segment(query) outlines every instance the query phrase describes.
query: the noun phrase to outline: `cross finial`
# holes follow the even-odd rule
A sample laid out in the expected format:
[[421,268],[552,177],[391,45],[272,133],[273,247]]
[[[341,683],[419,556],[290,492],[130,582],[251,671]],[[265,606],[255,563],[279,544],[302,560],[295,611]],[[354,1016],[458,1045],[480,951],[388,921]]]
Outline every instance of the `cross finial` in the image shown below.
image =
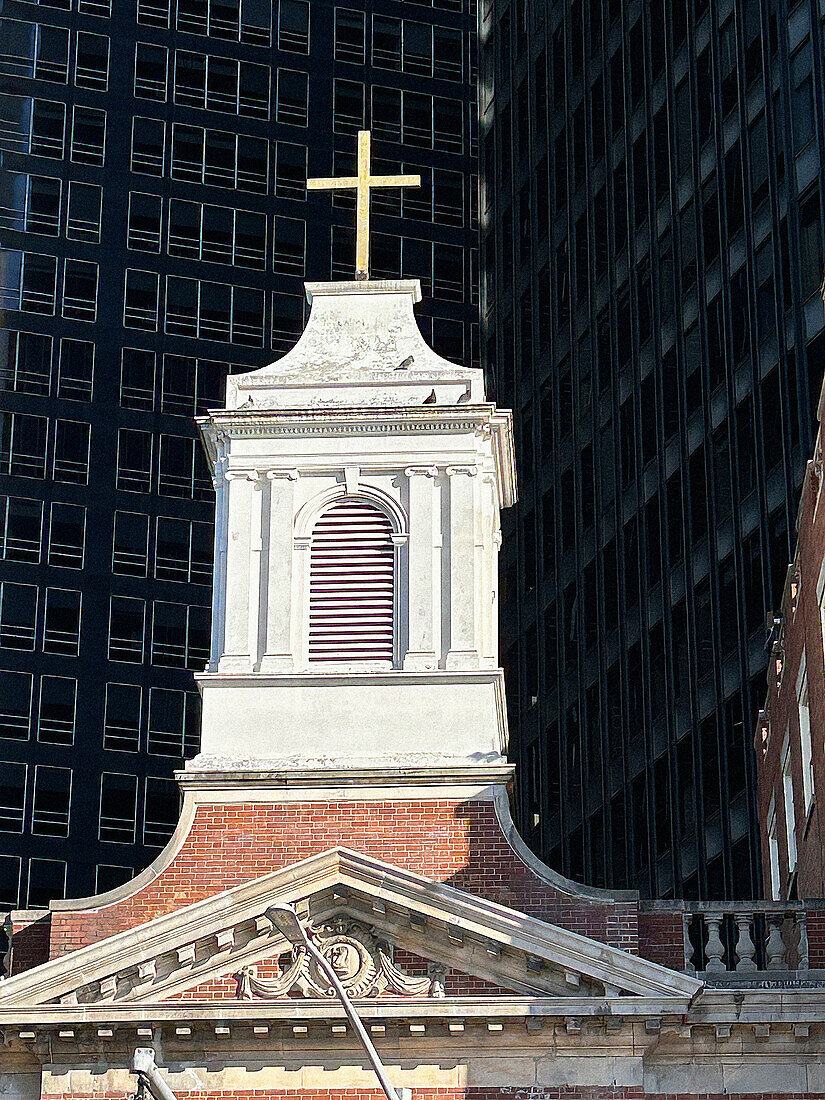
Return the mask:
[[359,280],[369,279],[369,223],[370,191],[375,188],[421,186],[421,175],[373,176],[370,172],[370,131],[358,131],[357,177],[312,178],[307,180],[307,190],[356,189],[356,265],[355,278]]

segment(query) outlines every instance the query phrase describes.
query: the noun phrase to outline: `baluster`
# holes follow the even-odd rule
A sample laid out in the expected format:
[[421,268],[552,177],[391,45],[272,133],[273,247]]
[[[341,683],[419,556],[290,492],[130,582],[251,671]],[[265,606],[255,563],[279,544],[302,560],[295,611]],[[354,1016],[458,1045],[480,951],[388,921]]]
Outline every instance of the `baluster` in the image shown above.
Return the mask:
[[798,934],[798,956],[797,969],[801,971],[809,969],[809,950],[807,930],[807,913],[803,910],[797,914],[796,923]]
[[685,912],[683,915],[683,931],[684,945],[685,971],[690,974],[695,974],[696,968],[693,961],[694,953],[694,948],[690,936],[690,927],[692,919],[692,914]]
[[757,969],[754,959],[756,949],[750,932],[751,914],[736,914],[735,921],[738,932],[738,936],[735,949],[737,958],[735,969],[739,972],[751,972]]
[[768,929],[766,944],[767,970],[783,970],[787,968],[785,953],[785,946],[782,934],[782,916],[767,917]]
[[705,914],[705,921],[708,931],[707,942],[705,946],[707,972],[726,972],[726,966],[723,960],[724,952],[724,947],[720,934],[720,928],[723,918],[721,914]]

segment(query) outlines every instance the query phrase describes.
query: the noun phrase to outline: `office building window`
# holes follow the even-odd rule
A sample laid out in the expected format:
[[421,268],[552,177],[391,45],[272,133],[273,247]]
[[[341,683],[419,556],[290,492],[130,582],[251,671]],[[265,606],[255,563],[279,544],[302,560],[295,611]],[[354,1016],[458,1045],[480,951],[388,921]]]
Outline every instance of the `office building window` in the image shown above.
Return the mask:
[[157,119],[135,117],[132,121],[131,168],[132,172],[155,176],[162,176],[164,172],[165,134],[165,122]]
[[309,0],[280,0],[278,22],[278,48],[283,51],[288,51],[303,54],[309,54],[310,10]]
[[160,251],[162,200],[160,196],[138,192],[130,192],[127,234],[127,248],[137,250],[156,253]]
[[153,611],[151,661],[156,666],[202,670],[209,657],[210,639],[210,614],[208,608],[155,600]]
[[191,418],[223,403],[223,397],[228,366],[222,362],[168,354],[163,357],[161,381],[161,412]]
[[101,91],[105,91],[108,86],[109,64],[109,39],[103,35],[78,30],[76,42],[75,65],[75,86]]
[[44,396],[48,396],[51,385],[52,361],[52,337],[47,335],[9,330],[7,334],[8,343],[6,352],[0,360],[0,382],[5,388],[20,392]]
[[83,321],[94,322],[97,318],[98,274],[98,264],[93,262],[67,258],[64,262],[64,275],[62,313],[64,317]]
[[16,650],[33,651],[35,647],[35,637],[38,602],[38,588],[34,585],[2,581],[0,585],[0,646]]
[[365,126],[365,89],[363,83],[335,78],[333,85],[333,132],[339,134],[355,134]]
[[269,70],[267,66],[217,56],[177,50],[175,57],[174,98],[176,103],[242,116],[264,118],[269,118]]
[[281,141],[276,141],[276,164],[275,193],[277,197],[297,199],[303,201],[306,195],[307,161],[307,148],[303,145]]
[[70,156],[72,161],[99,167],[104,166],[106,129],[106,112],[99,109],[75,105],[73,109]]
[[29,175],[26,199],[24,228],[27,232],[51,236],[58,236],[60,229],[60,221],[62,182],[56,178]]
[[127,866],[120,865],[98,864],[96,868],[95,889],[96,894],[106,893],[129,881],[135,874],[134,868]]
[[[155,26],[165,29],[169,27],[170,21],[170,0],[138,0],[137,7],[137,22],[144,25]],[[185,10],[185,2],[179,6],[179,16],[181,7]]]
[[354,63],[359,65],[364,64],[366,39],[365,28],[365,12],[336,7],[335,12],[335,27],[334,54],[335,60]]
[[147,573],[149,525],[149,517],[144,514],[117,510],[114,517],[112,568],[114,573],[121,575],[145,577]]
[[99,824],[99,838],[102,842],[131,844],[135,841],[137,805],[137,777],[133,775],[104,772],[101,777]]
[[66,865],[63,859],[43,859],[39,857],[29,860],[29,890],[26,894],[26,904],[31,909],[42,909],[57,898],[66,898]]
[[151,411],[154,406],[155,368],[155,353],[146,349],[122,348],[121,360],[120,403],[122,407],[146,411]]
[[20,257],[19,265],[10,264],[7,270],[7,278],[17,272],[19,282],[13,283],[5,283],[3,288],[8,306],[13,309],[19,309],[24,312],[53,316],[56,308],[57,273],[57,258],[53,256],[37,255],[30,253],[8,253],[7,257],[12,262],[15,256]]
[[108,654],[110,660],[133,663],[142,663],[144,654],[145,600],[138,598],[112,595],[110,599]]
[[176,199],[171,199],[169,207],[168,240],[168,254],[232,265],[263,269],[266,263],[266,216],[261,213]]
[[202,448],[196,446],[196,441],[189,437],[182,437],[163,434],[160,438],[160,450],[158,480],[158,491],[161,495],[186,499],[210,499],[213,491],[211,479],[206,464]]
[[36,765],[35,773],[31,830],[34,835],[67,838],[69,831],[72,779],[72,770],[67,768]]
[[0,832],[22,833],[24,824],[26,791],[26,765],[22,763],[3,762],[0,768]]
[[138,42],[135,49],[134,95],[139,98],[145,98],[165,102],[167,97],[168,69],[168,47],[160,45]]
[[77,680],[72,677],[49,675],[43,675],[40,684],[39,713],[37,737],[38,741],[57,745],[70,745],[74,744],[77,691]]
[[155,543],[155,577],[160,580],[207,584],[211,583],[212,565],[212,526],[205,522],[162,516],[157,518],[157,527]]
[[117,488],[133,492],[147,493],[151,491],[152,471],[153,437],[151,433],[141,430],[120,428],[118,435],[118,451],[116,477]]
[[18,740],[28,740],[31,727],[33,689],[33,674],[28,672],[0,671],[0,737]]
[[273,235],[273,269],[276,273],[303,277],[305,273],[306,239],[306,223],[300,219],[275,215]]
[[86,510],[84,506],[57,502],[52,502],[50,512],[50,521],[48,551],[48,561],[49,565],[82,570],[84,564],[85,542]]
[[44,652],[78,656],[80,643],[81,607],[81,592],[73,590],[57,588],[46,588],[46,594],[43,648]]
[[95,346],[93,342],[65,338],[60,340],[57,396],[65,399],[88,402],[92,401],[93,391],[95,356]]
[[99,185],[70,181],[69,186],[66,225],[66,234],[67,238],[99,244],[101,232],[102,189]]
[[150,753],[161,756],[180,757],[190,756],[197,752],[199,744],[200,698],[197,692],[166,689],[153,686],[150,691],[148,734],[147,748]]
[[0,903],[4,908],[11,909],[17,908],[21,903],[20,893],[22,860],[20,856],[2,855],[0,859]]
[[65,861],[36,857],[29,860],[29,876],[27,896],[27,905],[32,908],[39,907],[47,907],[51,900],[64,898],[66,894],[66,882],[67,866]]
[[309,105],[309,74],[306,72],[280,68],[277,71],[276,100],[276,122],[302,126],[308,125]]
[[[30,57],[33,48],[34,70],[33,74],[35,79],[64,84],[68,82],[69,31],[63,28],[39,24],[28,24],[27,28],[32,35],[33,40],[26,50]],[[14,24],[4,26],[5,33],[10,33]],[[16,24],[22,29],[27,26],[24,24]]]
[[263,292],[252,288],[167,275],[165,329],[167,333],[250,346],[263,346]]
[[55,442],[52,472],[55,481],[66,483],[88,484],[91,425],[84,422],[70,421],[58,419],[55,424]]
[[158,273],[131,269],[127,269],[125,276],[124,309],[123,321],[124,327],[149,331],[156,331],[158,324],[158,309],[159,277]]
[[2,495],[0,499],[0,559],[34,564],[38,564],[40,560],[42,530],[43,526],[43,501]]
[[32,103],[29,136],[29,151],[32,155],[62,160],[64,154],[66,117],[66,104],[59,102],[33,98]]
[[103,744],[103,749],[130,752],[139,752],[140,745],[142,688],[135,684],[107,683],[106,687]]

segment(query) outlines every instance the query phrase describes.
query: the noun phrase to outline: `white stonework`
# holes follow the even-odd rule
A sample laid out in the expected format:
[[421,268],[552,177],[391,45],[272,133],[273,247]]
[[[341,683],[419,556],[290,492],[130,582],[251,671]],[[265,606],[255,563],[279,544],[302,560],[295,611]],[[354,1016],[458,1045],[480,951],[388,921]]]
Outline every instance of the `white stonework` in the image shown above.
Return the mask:
[[[311,313],[304,333],[290,353],[261,370],[228,378],[226,407],[199,421],[217,490],[212,653],[207,671],[198,679],[203,696],[202,751],[193,768],[225,768],[237,760],[262,766],[306,760],[379,766],[392,758],[429,766],[499,762],[506,752],[507,730],[497,643],[497,563],[500,509],[513,503],[516,495],[511,417],[485,401],[482,371],[453,365],[425,345],[412,309],[421,294],[418,282],[370,282],[307,284]],[[310,561],[314,526],[326,509],[344,499],[371,503],[390,521],[393,550],[393,660],[352,663],[309,660],[309,606]]]

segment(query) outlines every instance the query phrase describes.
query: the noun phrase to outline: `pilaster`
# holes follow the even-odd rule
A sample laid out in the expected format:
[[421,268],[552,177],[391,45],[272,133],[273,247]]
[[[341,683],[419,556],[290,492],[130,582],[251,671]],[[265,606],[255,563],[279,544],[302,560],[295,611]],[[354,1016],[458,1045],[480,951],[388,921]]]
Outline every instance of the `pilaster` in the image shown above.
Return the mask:
[[223,643],[218,665],[219,672],[246,672],[252,670],[253,659],[250,641],[251,540],[254,490],[257,473],[229,471],[224,475],[228,484],[225,606]]
[[449,484],[450,545],[449,551],[450,601],[450,647],[446,657],[446,668],[452,670],[479,668],[478,642],[476,635],[476,574],[477,570],[475,540],[476,513],[474,480],[479,472],[474,465],[446,467]]
[[428,670],[437,668],[438,662],[435,646],[436,584],[435,553],[435,507],[437,467],[433,466],[405,468],[409,489],[408,612],[409,632],[408,646],[403,668],[410,670]]
[[292,599],[294,490],[299,471],[292,469],[271,469],[266,474],[269,486],[268,541],[268,558],[266,578],[266,604],[265,649],[260,665],[260,671],[266,673],[292,671],[295,665],[292,641],[293,603]]

